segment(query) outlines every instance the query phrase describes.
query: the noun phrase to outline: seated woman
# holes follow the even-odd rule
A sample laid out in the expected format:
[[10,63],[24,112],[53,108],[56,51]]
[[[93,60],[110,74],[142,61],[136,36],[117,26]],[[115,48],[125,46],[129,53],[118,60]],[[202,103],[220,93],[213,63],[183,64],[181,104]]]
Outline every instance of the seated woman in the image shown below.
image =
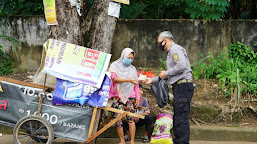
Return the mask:
[[[145,129],[144,133],[143,142],[146,143],[150,142],[148,135],[151,131],[152,121],[153,123],[153,118],[150,114],[150,110],[147,98],[145,97],[143,97],[144,92],[143,91],[143,87],[140,83],[139,85],[140,93],[140,102],[139,106],[146,107],[148,108],[148,110],[144,110],[136,109],[135,112],[136,113],[140,114],[146,117],[143,119],[135,118],[136,127],[142,126],[145,125]],[[129,126],[126,120],[124,120],[123,123],[123,130],[125,134],[124,138],[126,142],[130,140],[130,135],[128,131]]]
[[[114,102],[113,101],[112,107],[115,108],[122,110],[131,112],[133,113],[135,108],[139,105],[140,96],[138,82],[137,72],[135,67],[131,64],[135,56],[135,52],[130,48],[125,48],[122,52],[121,57],[117,60],[112,63],[110,67],[111,77],[112,83],[111,81],[111,86],[109,94],[109,98],[112,98]],[[129,130],[131,138],[130,144],[134,144],[135,132],[135,122],[134,118],[130,116],[126,116],[126,118],[129,124]],[[125,144],[124,136],[123,134],[122,119],[121,119],[115,124],[120,141],[120,143],[118,144]],[[114,117],[118,117],[120,114],[118,113],[114,113]]]

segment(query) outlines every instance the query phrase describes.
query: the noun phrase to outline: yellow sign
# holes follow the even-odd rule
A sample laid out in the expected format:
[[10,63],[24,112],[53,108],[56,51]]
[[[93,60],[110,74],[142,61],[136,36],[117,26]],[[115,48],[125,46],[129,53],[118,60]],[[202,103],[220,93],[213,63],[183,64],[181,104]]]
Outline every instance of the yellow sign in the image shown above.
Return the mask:
[[48,25],[56,25],[58,24],[56,18],[56,13],[55,4],[55,0],[43,0],[44,6],[45,17]]
[[130,4],[129,0],[112,0],[120,3],[123,3],[129,5]]
[[0,92],[4,92],[1,85],[0,83]]

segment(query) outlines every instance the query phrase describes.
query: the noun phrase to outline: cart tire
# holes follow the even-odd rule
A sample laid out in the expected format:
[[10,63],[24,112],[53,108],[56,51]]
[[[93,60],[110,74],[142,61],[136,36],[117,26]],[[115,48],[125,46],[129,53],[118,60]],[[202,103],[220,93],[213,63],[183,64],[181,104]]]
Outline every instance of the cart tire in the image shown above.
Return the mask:
[[[52,144],[54,139],[54,131],[52,126],[50,122],[49,122],[44,118],[40,116],[36,115],[28,115],[19,120],[16,124],[13,131],[13,137],[16,144],[21,144],[25,142],[19,140],[21,139],[27,142],[28,141],[32,140],[30,141],[35,142],[39,140],[39,136],[42,135],[46,137],[41,141],[40,141],[41,143]],[[38,125],[39,129],[38,127],[36,131],[35,129],[36,125]],[[22,139],[18,137],[21,135],[23,135]],[[22,132],[22,131],[26,127],[25,132]],[[43,131],[42,127],[46,128],[44,130],[44,132],[41,131]],[[28,125],[29,123],[29,127],[27,126],[26,125],[26,124]],[[34,127],[34,132],[33,130]],[[47,134],[46,132],[47,130]],[[25,139],[27,140],[24,140]]]

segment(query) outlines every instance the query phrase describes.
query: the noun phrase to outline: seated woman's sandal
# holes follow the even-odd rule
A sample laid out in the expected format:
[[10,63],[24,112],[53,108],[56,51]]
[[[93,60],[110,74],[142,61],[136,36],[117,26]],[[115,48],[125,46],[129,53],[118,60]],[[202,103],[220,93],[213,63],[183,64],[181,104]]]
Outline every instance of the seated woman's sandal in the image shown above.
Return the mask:
[[145,143],[149,143],[150,141],[148,137],[146,136],[144,136],[143,141]]
[[131,140],[129,136],[127,135],[125,135],[124,138],[125,142],[128,141],[130,141]]

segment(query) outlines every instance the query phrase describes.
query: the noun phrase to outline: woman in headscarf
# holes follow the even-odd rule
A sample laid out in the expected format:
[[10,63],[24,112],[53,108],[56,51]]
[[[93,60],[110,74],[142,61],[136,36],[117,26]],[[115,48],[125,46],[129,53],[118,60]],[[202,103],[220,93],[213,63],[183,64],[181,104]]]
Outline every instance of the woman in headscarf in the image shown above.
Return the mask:
[[[109,94],[109,98],[112,98],[114,102],[113,101],[112,107],[122,110],[131,112],[133,113],[135,108],[139,105],[140,96],[139,89],[137,73],[136,68],[131,64],[135,56],[135,52],[130,48],[125,48],[122,52],[121,57],[117,60],[112,63],[110,67],[111,77],[112,80]],[[134,144],[135,132],[135,123],[134,118],[130,116],[126,116],[126,118],[129,124],[129,130],[131,137],[131,139],[130,144]],[[117,131],[118,135],[120,139],[120,143],[118,144],[125,144],[124,136],[123,134],[122,119],[121,119],[115,124]],[[121,114],[118,113],[114,113],[114,116],[117,117]]]

